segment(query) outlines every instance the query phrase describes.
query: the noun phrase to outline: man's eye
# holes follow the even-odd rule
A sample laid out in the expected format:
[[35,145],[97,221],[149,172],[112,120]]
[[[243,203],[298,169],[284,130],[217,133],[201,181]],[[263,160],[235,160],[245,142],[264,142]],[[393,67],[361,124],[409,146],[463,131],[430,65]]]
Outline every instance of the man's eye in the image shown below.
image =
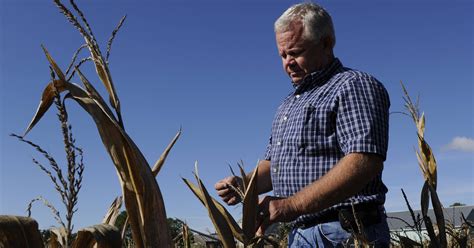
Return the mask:
[[294,50],[296,51],[292,51],[288,52],[288,55],[294,57],[296,57],[300,55],[303,51],[304,50]]

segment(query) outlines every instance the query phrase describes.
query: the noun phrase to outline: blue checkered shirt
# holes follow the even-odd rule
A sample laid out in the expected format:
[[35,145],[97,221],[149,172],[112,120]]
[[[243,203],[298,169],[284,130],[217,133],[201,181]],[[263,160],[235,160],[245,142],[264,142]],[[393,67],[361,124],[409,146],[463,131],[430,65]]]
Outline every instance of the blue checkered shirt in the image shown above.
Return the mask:
[[[283,102],[278,109],[273,121],[270,141],[264,158],[271,161],[271,178],[275,196],[284,197],[291,196],[327,173],[343,157],[348,154],[357,152],[379,154],[385,159],[388,145],[389,108],[390,104],[388,93],[382,84],[372,76],[362,72],[343,67],[339,60],[335,59],[326,69],[309,74]],[[315,219],[329,209],[355,204],[373,202],[384,204],[387,187],[383,184],[380,174],[373,180],[359,193],[343,202],[321,212],[298,217],[297,222],[307,222]]]

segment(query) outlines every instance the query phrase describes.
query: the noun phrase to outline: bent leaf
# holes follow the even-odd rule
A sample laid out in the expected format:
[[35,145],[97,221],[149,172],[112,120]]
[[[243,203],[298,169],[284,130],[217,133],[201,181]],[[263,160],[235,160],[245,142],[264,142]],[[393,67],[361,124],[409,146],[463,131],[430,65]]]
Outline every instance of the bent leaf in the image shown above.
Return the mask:
[[58,81],[60,80],[54,80],[47,84],[47,85],[42,94],[42,97],[37,109],[37,110],[34,116],[30,122],[26,130],[23,135],[24,136],[33,128],[51,106],[54,100],[55,90],[55,88],[60,92],[64,90],[64,87],[60,87],[63,85]]

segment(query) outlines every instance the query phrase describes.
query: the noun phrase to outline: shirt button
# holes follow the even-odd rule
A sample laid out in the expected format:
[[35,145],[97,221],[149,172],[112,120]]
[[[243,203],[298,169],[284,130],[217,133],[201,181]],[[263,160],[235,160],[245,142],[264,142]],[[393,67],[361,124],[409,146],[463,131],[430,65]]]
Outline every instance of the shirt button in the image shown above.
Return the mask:
[[286,116],[284,116],[283,119],[285,121],[289,118]]
[[297,99],[301,96],[299,94],[295,96]]
[[281,144],[280,140],[278,143],[277,141],[277,145],[281,145]]
[[272,170],[275,174],[278,170],[275,166]]

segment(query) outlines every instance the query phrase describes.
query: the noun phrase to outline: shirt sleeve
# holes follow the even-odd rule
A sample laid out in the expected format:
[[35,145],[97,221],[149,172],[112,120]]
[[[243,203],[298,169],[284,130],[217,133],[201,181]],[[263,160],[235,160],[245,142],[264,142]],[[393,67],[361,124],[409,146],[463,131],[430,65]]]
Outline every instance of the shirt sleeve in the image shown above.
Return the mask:
[[385,161],[388,146],[389,112],[390,102],[388,93],[382,84],[373,77],[369,75],[356,73],[356,75],[345,82],[341,87],[338,95],[339,99],[339,103],[336,121],[337,138],[340,147],[345,155],[356,152],[373,153],[381,155]]
[[268,144],[266,150],[264,158],[266,160],[271,161],[271,155],[272,141],[272,137],[270,136]]

